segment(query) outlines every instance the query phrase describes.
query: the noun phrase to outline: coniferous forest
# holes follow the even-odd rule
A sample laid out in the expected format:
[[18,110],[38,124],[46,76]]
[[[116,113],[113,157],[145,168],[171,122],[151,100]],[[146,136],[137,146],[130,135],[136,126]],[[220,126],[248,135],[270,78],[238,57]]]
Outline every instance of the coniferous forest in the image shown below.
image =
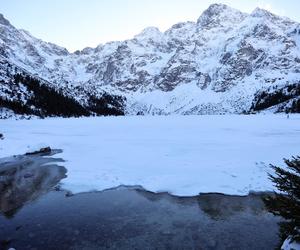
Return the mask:
[[[87,105],[84,105],[76,101],[74,98],[70,97],[55,89],[50,87],[39,80],[28,75],[19,73],[14,76],[12,84],[16,86],[23,85],[31,95],[24,101],[21,97],[12,99],[11,100],[0,96],[0,107],[8,108],[17,114],[35,115],[41,117],[59,116],[60,117],[75,117],[97,115],[109,116],[112,115],[124,115],[123,105],[124,103],[124,98],[118,96],[110,95],[105,93],[100,97],[89,95],[89,100]],[[18,96],[16,93],[14,96]]]
[[[270,92],[271,88],[266,91],[261,91],[257,93],[252,105],[251,110],[254,111],[259,111],[267,109],[274,106],[278,105],[277,110],[277,112],[298,113],[300,112],[300,83],[296,83],[298,84],[293,84],[286,86],[282,88],[276,88],[275,90],[271,91]],[[287,105],[280,105],[285,103],[286,102],[290,103]]]

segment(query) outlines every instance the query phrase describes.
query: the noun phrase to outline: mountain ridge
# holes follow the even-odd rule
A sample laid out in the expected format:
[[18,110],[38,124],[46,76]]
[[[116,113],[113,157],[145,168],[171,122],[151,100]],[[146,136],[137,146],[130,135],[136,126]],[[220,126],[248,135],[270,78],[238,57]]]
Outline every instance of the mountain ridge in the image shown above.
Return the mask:
[[[16,29],[0,14],[0,59],[6,60],[12,65],[25,71],[32,76],[37,76],[47,82],[50,87],[77,101],[83,105],[87,103],[90,95],[100,98],[104,93],[123,97],[126,101],[124,108],[125,114],[216,114],[252,112],[256,95],[271,88],[284,89],[285,86],[299,84],[300,80],[300,24],[289,19],[277,16],[265,10],[257,8],[250,15],[223,4],[213,4],[202,14],[196,22],[184,22],[176,24],[164,32],[155,27],[148,27],[131,39],[107,43],[93,48],[88,48],[72,53],[61,47],[36,38],[26,31]],[[298,105],[299,96],[293,96],[293,101]],[[0,96],[5,99],[5,92],[1,89]],[[1,66],[4,73],[7,69],[2,62]],[[0,75],[4,83],[10,80]],[[289,110],[288,106],[279,111]]]

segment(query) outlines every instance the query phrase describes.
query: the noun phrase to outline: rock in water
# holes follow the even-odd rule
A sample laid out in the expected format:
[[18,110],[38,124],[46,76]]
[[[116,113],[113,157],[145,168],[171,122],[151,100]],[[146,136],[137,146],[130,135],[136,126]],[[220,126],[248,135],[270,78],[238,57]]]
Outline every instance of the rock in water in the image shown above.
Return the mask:
[[42,148],[39,150],[31,152],[28,152],[24,155],[28,155],[43,154],[47,154],[52,152],[50,151],[52,151],[50,147],[45,147],[43,148]]

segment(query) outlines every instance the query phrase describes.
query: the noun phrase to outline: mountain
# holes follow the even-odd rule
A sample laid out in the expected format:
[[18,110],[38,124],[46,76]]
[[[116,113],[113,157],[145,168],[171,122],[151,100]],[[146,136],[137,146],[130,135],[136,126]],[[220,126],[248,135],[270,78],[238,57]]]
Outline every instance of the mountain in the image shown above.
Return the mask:
[[[78,105],[85,110],[85,115],[118,114],[212,114],[255,112],[266,110],[273,112],[300,112],[300,24],[284,17],[280,17],[260,8],[255,9],[252,13],[246,14],[222,4],[213,4],[202,14],[196,22],[185,22],[176,24],[163,33],[154,27],[147,28],[130,40],[112,42],[93,48],[86,48],[71,54],[65,48],[39,40],[26,31],[17,29],[0,14],[0,98],[5,101],[10,100],[26,107],[30,106],[32,113],[48,115],[65,115],[51,112],[43,112],[46,107],[41,107],[40,102],[32,101],[37,96],[20,79],[19,75],[38,81],[40,85],[73,101],[73,105]],[[5,107],[14,110],[11,106],[1,104]],[[16,85],[16,75],[19,81]],[[114,112],[106,111],[111,108]]]

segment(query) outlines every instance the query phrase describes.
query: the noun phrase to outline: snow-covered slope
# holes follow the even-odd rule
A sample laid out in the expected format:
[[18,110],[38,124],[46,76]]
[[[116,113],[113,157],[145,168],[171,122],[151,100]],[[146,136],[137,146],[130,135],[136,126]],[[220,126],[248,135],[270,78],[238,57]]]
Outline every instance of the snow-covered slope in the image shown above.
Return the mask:
[[[14,28],[4,17],[0,15],[0,55],[2,72],[11,71],[1,62],[6,62],[46,81],[54,88],[72,97],[81,103],[87,103],[87,96],[91,94],[97,96],[104,92],[124,96],[126,100],[125,109],[127,114],[204,114],[239,113],[250,110],[257,93],[273,88],[283,88],[287,85],[300,85],[300,24],[286,18],[277,16],[265,10],[257,8],[250,14],[246,14],[222,4],[213,4],[202,14],[196,22],[188,22],[176,24],[163,33],[154,27],[147,28],[132,39],[120,42],[112,42],[72,53],[63,48],[37,39],[25,31]],[[300,105],[299,95],[293,98],[295,105]],[[1,73],[0,77],[3,78],[5,74]],[[5,95],[2,90],[1,96]]]

